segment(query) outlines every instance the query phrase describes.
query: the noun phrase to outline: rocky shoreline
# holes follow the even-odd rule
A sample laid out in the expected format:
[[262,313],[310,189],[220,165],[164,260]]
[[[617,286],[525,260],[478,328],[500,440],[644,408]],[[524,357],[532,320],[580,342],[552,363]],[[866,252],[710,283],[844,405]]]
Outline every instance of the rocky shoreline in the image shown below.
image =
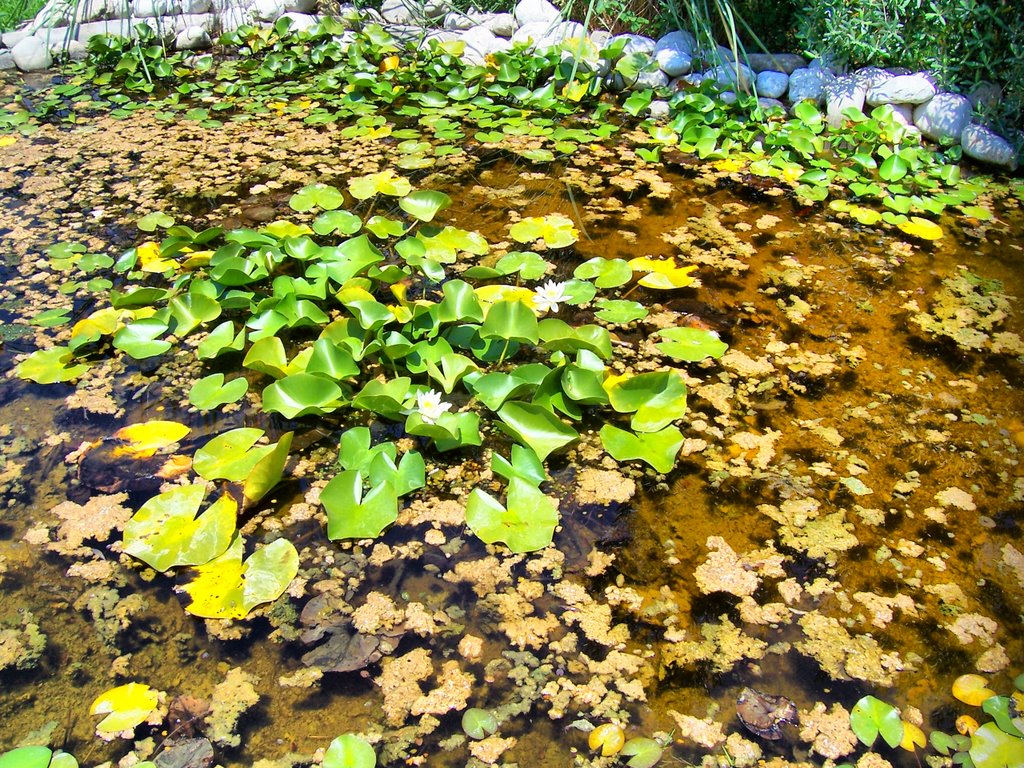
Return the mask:
[[[975,107],[994,105],[1003,97],[999,86],[983,83],[965,95],[939,90],[929,73],[867,67],[852,72],[823,59],[811,61],[793,53],[746,54],[737,65],[732,51],[722,46],[710,54],[699,52],[696,38],[688,31],[674,31],[657,40],[636,34],[614,36],[599,29],[588,34],[597,50],[617,39],[624,39],[624,54],[643,54],[648,60],[633,83],[624,82],[620,75],[608,74],[607,87],[619,90],[682,88],[714,81],[723,100],[735,100],[737,92],[756,92],[763,106],[788,109],[805,100],[823,106],[830,124],[837,127],[845,120],[844,109],[871,110],[887,106],[895,119],[927,139],[943,145],[961,145],[965,157],[994,166],[1016,170],[1017,154],[1012,144],[972,118]],[[1,35],[0,69],[45,70],[60,56],[84,57],[87,40],[99,34],[130,35],[136,25],[146,23],[178,50],[200,50],[211,47],[218,35],[246,24],[269,25],[288,17],[293,29],[304,29],[318,23],[317,0],[82,0],[51,0],[34,18],[17,30]],[[385,0],[380,12],[341,6],[339,16],[354,25],[379,22],[395,39],[425,45],[433,39],[465,42],[463,57],[468,63],[482,63],[487,55],[523,42],[541,50],[587,34],[580,22],[566,21],[548,0],[520,0],[512,13],[453,12],[443,0]],[[667,115],[668,103],[654,100],[649,107],[654,117]],[[590,65],[610,69],[609,63],[595,60]]]

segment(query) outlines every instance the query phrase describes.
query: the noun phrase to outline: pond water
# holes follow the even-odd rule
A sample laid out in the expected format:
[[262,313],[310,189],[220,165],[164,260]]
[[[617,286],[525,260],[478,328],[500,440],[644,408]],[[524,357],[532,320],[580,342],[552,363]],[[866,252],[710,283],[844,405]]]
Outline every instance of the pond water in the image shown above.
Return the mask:
[[[801,206],[723,162],[696,164],[681,156],[648,166],[622,137],[582,148],[562,164],[534,165],[468,144],[409,175],[417,188],[443,190],[454,200],[443,219],[514,251],[507,227],[521,217],[563,213],[582,233],[574,247],[548,253],[561,280],[587,258],[672,257],[696,266],[700,284],[673,291],[633,290],[649,315],[610,329],[624,373],[674,365],[652,346],[656,330],[682,325],[716,330],[730,347],[722,359],[678,365],[690,388],[679,462],[669,475],[608,457],[595,437],[601,421],[585,422],[580,443],[548,463],[563,517],[552,548],[524,556],[484,545],[466,530],[459,515],[472,488],[497,488],[480,449],[427,455],[429,482],[378,541],[330,542],[315,503],[350,417],[308,417],[296,423],[262,413],[251,401],[218,416],[188,413],[187,390],[202,371],[188,342],[152,361],[103,363],[74,385],[32,385],[9,375],[0,385],[0,474],[6,510],[0,526],[0,749],[40,739],[70,751],[84,764],[165,753],[182,737],[207,736],[221,765],[298,765],[340,733],[361,732],[376,744],[383,765],[465,765],[475,759],[534,766],[589,765],[581,722],[621,721],[629,736],[672,735],[666,763],[824,762],[853,752],[845,709],[871,692],[925,728],[949,730],[964,707],[949,695],[951,680],[967,671],[987,674],[993,689],[1008,694],[1023,657],[1024,378],[1020,358],[998,350],[1024,331],[1019,296],[1024,296],[1024,217],[1017,199],[981,200],[996,213],[992,222],[942,219],[943,238],[929,243]],[[312,181],[334,184],[390,167],[395,140],[349,139],[290,117],[212,129],[162,123],[143,111],[121,121],[101,117],[71,131],[45,128],[0,150],[4,336],[0,365],[5,371],[55,332],[25,324],[39,310],[70,305],[76,320],[97,306],[87,285],[69,286],[44,253],[54,242],[75,241],[113,257],[145,238],[133,225],[139,215],[160,210],[193,228],[255,226],[277,219],[308,220],[287,207],[291,193]],[[194,429],[180,449],[187,454],[215,434],[240,425],[296,434],[287,481],[242,522],[244,533],[264,541],[283,532],[300,550],[300,574],[287,595],[246,621],[201,620],[185,613],[172,576],[152,572],[118,550],[114,521],[156,492],[144,469],[103,454],[68,455],[134,421],[181,420]],[[137,740],[97,740],[88,704],[105,689],[132,680],[167,693],[157,724],[137,728]],[[777,741],[756,737],[736,718],[736,698],[745,686],[793,700],[801,714]],[[459,724],[466,705],[496,712],[502,741],[471,753]],[[328,645],[353,620],[378,652],[343,672],[355,651]],[[926,329],[945,308],[948,334],[977,341],[973,350]],[[592,323],[592,310],[564,305],[559,318]],[[894,765],[916,765],[912,753],[884,751]],[[508,445],[494,433],[485,447]]]

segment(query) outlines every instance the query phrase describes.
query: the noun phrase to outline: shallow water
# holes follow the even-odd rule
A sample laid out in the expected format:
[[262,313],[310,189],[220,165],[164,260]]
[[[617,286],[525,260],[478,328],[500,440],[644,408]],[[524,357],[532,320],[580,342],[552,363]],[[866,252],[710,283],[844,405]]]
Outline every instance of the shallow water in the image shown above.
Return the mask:
[[[628,143],[583,149],[562,168],[523,167],[494,152],[471,149],[413,177],[418,188],[442,189],[455,200],[445,219],[497,242],[506,239],[511,215],[566,214],[585,232],[570,256],[559,261],[559,278],[590,257],[674,256],[698,263],[701,286],[668,293],[640,290],[631,296],[655,310],[645,324],[615,331],[630,362],[645,366],[645,345],[658,325],[692,324],[717,330],[739,356],[691,366],[685,455],[668,477],[614,464],[589,442],[551,464],[565,524],[554,542],[564,552],[590,544],[615,559],[591,576],[575,558],[556,568],[539,556],[485,561],[486,549],[458,526],[400,522],[380,540],[395,552],[327,541],[319,522],[289,519],[289,504],[307,493],[310,477],[281,487],[262,523],[283,523],[301,544],[306,593],[292,601],[296,612],[328,581],[349,585],[344,598],[357,607],[374,591],[445,614],[446,625],[427,638],[404,636],[394,658],[429,648],[436,674],[451,660],[474,681],[469,705],[507,710],[500,734],[520,739],[502,759],[532,766],[568,765],[586,751],[586,736],[569,725],[577,719],[627,718],[629,736],[675,731],[674,758],[697,762],[724,749],[697,744],[670,713],[705,718],[760,745],[766,756],[805,759],[812,737],[791,726],[777,744],[746,734],[735,715],[735,699],[744,686],[789,697],[806,713],[817,703],[850,705],[865,692],[921,713],[924,727],[950,729],[958,705],[948,694],[951,679],[970,670],[991,673],[992,688],[1007,693],[1023,658],[1024,568],[1018,553],[1024,501],[1024,397],[1020,360],[972,351],[929,337],[912,322],[911,299],[923,309],[959,267],[1002,284],[1008,296],[1024,296],[1024,216],[1014,201],[994,203],[997,219],[989,225],[942,220],[945,238],[931,245],[838,221],[751,186],[729,170],[661,167],[637,180]],[[91,495],[62,457],[134,420],[180,417],[196,427],[188,446],[242,423],[284,432],[285,422],[250,411],[210,420],[182,414],[180,404],[197,369],[180,360],[113,369],[112,385],[91,381],[100,401],[66,400],[72,387],[28,385],[11,377],[0,386],[1,451],[16,476],[4,485],[7,512],[0,527],[4,628],[14,628],[27,610],[48,640],[35,667],[0,671],[0,749],[53,722],[53,741],[90,765],[125,754],[131,743],[97,741],[87,704],[103,690],[128,679],[204,699],[236,666],[252,676],[260,702],[241,718],[239,745],[218,747],[218,762],[230,766],[311,753],[344,731],[365,731],[393,750],[385,764],[465,765],[458,713],[444,714],[434,728],[414,714],[387,721],[378,677],[388,658],[359,672],[330,673],[308,687],[278,683],[304,669],[294,614],[254,619],[249,636],[223,641],[183,610],[168,577],[142,578],[125,557],[111,581],[94,584],[66,573],[73,560],[24,541],[25,533],[57,524],[51,510],[68,497],[81,504]],[[55,307],[53,277],[34,266],[52,242],[75,239],[113,255],[134,243],[133,218],[160,209],[193,227],[247,225],[288,216],[290,192],[313,180],[341,185],[347,176],[387,168],[388,142],[354,142],[289,121],[219,129],[171,128],[139,113],[125,121],[97,120],[70,133],[47,128],[0,151],[1,226],[8,254],[2,310],[22,319],[28,307]],[[507,577],[490,589],[515,598],[548,622],[529,659],[512,654],[515,630],[477,581],[445,581],[461,561]],[[629,503],[603,509],[601,523],[578,524],[596,511],[573,499],[579,465],[599,466],[637,479],[638,493]],[[609,630],[622,639],[608,644],[573,623],[589,604],[573,603],[565,584],[582,584],[599,605],[613,605]],[[328,418],[303,430],[297,441],[329,458],[343,424]],[[433,492],[444,500],[474,487],[472,460]],[[6,340],[0,365],[33,348],[31,335]],[[191,729],[154,728],[150,750]],[[479,658],[456,649],[467,633],[483,640]],[[421,543],[431,526],[463,547]],[[1000,330],[1024,333],[1019,302]],[[813,648],[806,642],[818,620],[828,630]],[[912,756],[886,753],[895,764],[913,765]],[[91,301],[79,292],[75,313],[85,313]],[[134,491],[125,504],[136,509],[146,495]],[[733,594],[715,585],[748,583]],[[92,541],[110,561],[117,552]]]

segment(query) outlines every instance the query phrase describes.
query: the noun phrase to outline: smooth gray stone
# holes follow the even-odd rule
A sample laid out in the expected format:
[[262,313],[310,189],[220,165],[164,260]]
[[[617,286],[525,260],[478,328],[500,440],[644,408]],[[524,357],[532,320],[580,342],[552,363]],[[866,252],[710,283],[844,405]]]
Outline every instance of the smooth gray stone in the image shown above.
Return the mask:
[[208,48],[213,44],[208,31],[198,26],[193,26],[185,29],[178,33],[175,40],[175,48],[178,50],[200,50]]
[[676,77],[688,73],[692,67],[692,59],[691,55],[681,50],[668,48],[654,51],[654,58],[660,69],[669,77]]
[[978,83],[968,92],[967,97],[974,107],[985,109],[992,109],[998,106],[1002,102],[1003,96],[1003,89],[998,85],[994,83],[984,81]]
[[667,75],[659,69],[641,71],[633,84],[629,86],[631,90],[654,89],[663,88],[668,85],[669,79]]
[[748,93],[755,80],[754,72],[745,65],[732,63],[715,66],[703,73],[702,82],[712,80],[719,86],[723,88],[737,89]]
[[913,122],[921,131],[923,135],[939,143],[958,143],[963,130],[971,123],[972,107],[971,102],[963,95],[945,92],[938,94],[930,100],[916,107],[913,113]]
[[173,16],[182,12],[182,7],[179,0],[133,0],[132,5],[132,16],[145,19],[166,16]]
[[775,98],[765,97],[758,97],[758,104],[765,110],[776,108],[780,109],[785,113],[785,105],[779,100]]
[[966,127],[961,135],[961,144],[965,155],[977,161],[1005,167],[1015,171],[1017,164],[1016,155],[1013,145],[984,126],[972,124]]
[[648,112],[651,117],[657,119],[667,118],[670,113],[670,106],[668,102],[663,100],[652,100],[648,107]]
[[18,69],[26,72],[44,70],[50,67],[52,63],[52,56],[45,40],[35,36],[27,36],[20,41],[10,49],[13,60]]
[[658,39],[654,48],[655,56],[662,51],[666,50],[679,52],[691,57],[697,48],[697,43],[695,38],[690,32],[682,30],[678,30],[670,32]]
[[453,11],[446,15],[442,23],[442,27],[447,30],[458,31],[464,31],[472,28],[478,25],[478,23],[474,16],[460,11]]
[[759,96],[771,99],[777,99],[782,96],[787,92],[789,83],[789,75],[783,72],[768,70],[762,70],[757,74],[756,83],[756,89]]
[[936,90],[934,85],[922,72],[908,75],[897,75],[870,88],[866,96],[866,102],[870,105],[875,106],[886,103],[898,103],[919,104],[925,102],[934,97]]
[[651,38],[645,36],[633,34],[623,34],[614,36],[609,43],[614,44],[621,40],[625,40],[625,46],[623,50],[623,55],[639,52],[644,53],[654,53],[656,46],[656,42]]
[[773,54],[751,53],[747,55],[747,64],[757,73],[768,70],[782,72],[788,75],[797,69],[806,68],[808,64],[804,58],[796,54],[780,53]]
[[504,38],[510,38],[519,27],[513,15],[509,13],[497,13],[495,14],[486,14],[486,20],[482,22],[482,26],[484,26],[497,36]]
[[23,29],[21,30],[14,30],[0,34],[0,40],[6,48],[11,49],[21,40],[32,35],[31,29]]
[[313,14],[293,12],[290,11],[283,14],[278,18],[288,18],[291,22],[291,29],[298,31],[309,29],[314,26],[319,22],[320,18]]
[[790,76],[788,94],[789,102],[794,103],[806,100],[810,100],[819,103],[823,100],[825,84],[831,81],[832,77],[826,70],[809,67],[795,70]]
[[11,52],[8,50],[0,50],[0,71],[13,69],[16,68]]

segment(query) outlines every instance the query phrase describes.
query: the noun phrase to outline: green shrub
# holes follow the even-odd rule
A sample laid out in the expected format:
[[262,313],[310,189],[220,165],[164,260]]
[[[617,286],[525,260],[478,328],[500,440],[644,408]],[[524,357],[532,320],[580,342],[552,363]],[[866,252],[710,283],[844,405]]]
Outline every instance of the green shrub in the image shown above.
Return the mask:
[[830,54],[856,67],[865,65],[896,66],[931,70],[943,88],[965,91],[979,81],[998,82],[1004,88],[1004,100],[999,114],[988,116],[1005,129],[1019,122],[1024,112],[1024,17],[1016,4],[1002,0],[808,0],[797,16],[797,38],[809,55]]
[[21,21],[32,17],[44,6],[44,0],[0,0],[0,30],[6,31],[12,29]]

